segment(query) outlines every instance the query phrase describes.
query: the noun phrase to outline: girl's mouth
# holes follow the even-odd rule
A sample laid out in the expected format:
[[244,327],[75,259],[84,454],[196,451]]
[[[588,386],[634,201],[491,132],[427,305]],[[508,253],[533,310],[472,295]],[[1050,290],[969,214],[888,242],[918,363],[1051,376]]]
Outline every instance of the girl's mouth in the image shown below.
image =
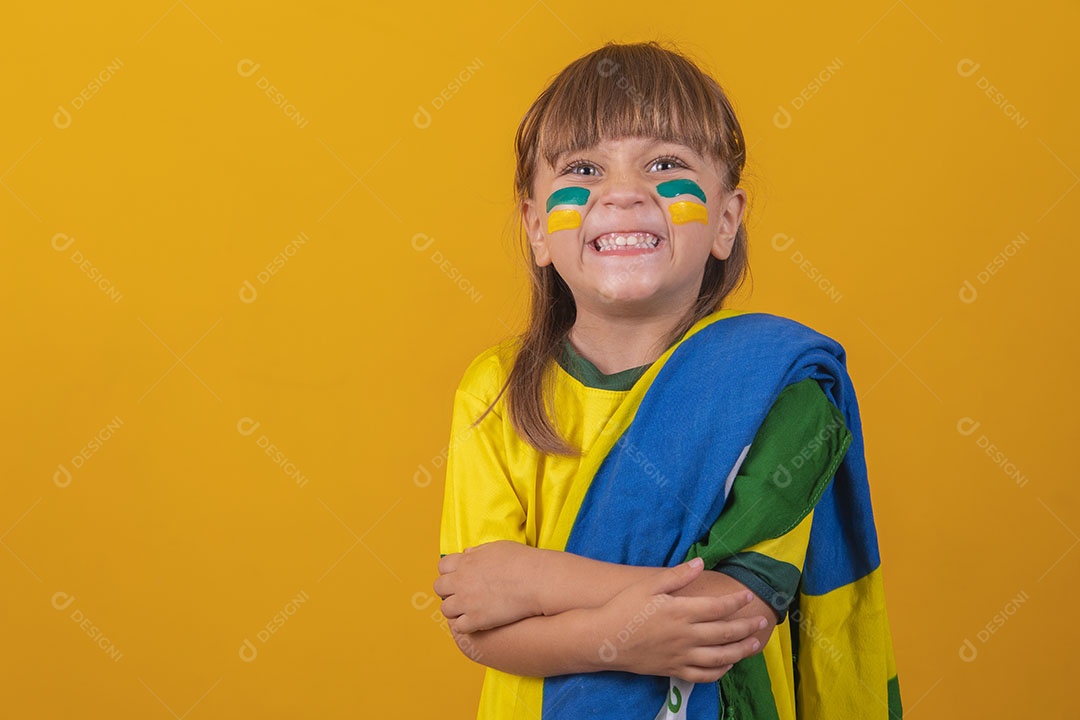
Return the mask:
[[588,244],[598,254],[622,255],[633,254],[639,254],[653,251],[664,242],[663,238],[648,232],[633,231],[635,232],[613,232],[602,235]]

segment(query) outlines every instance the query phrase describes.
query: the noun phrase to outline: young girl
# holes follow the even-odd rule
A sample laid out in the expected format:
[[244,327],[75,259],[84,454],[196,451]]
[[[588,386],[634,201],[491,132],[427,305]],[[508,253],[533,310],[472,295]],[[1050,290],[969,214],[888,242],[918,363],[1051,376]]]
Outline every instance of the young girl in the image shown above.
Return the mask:
[[608,44],[564,68],[530,108],[518,129],[516,189],[529,246],[533,291],[527,331],[481,353],[468,367],[455,394],[436,590],[459,648],[487,668],[477,718],[899,718],[901,710],[868,488],[857,404],[840,344],[792,320],[720,307],[747,272],[746,194],[739,186],[746,151],[739,123],[720,86],[685,57],[656,43]]

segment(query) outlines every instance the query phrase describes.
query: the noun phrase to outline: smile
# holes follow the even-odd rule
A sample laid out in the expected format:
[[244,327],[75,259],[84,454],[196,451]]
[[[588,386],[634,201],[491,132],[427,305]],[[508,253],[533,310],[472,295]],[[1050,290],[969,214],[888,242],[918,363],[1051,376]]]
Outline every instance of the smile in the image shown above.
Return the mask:
[[646,250],[655,248],[663,241],[659,236],[646,232],[612,232],[600,236],[588,244],[594,249],[601,253],[617,252],[621,250]]

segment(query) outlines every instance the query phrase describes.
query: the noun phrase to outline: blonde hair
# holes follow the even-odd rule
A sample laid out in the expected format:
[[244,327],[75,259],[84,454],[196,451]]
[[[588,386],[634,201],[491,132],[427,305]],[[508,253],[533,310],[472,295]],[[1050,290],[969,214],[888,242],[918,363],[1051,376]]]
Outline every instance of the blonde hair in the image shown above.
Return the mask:
[[[721,163],[725,193],[738,187],[747,156],[742,131],[729,100],[718,83],[682,54],[652,41],[626,44],[611,42],[573,62],[555,77],[525,113],[515,136],[516,164],[514,187],[517,204],[530,197],[539,161],[553,167],[560,154],[590,148],[607,139],[640,136],[683,144]],[[542,454],[581,455],[557,431],[547,410],[554,400],[550,362],[557,359],[577,313],[571,291],[551,264],[538,268],[530,245],[522,235],[531,279],[531,303],[527,328],[517,338],[520,342],[511,371],[497,397],[473,425],[481,421],[507,390],[510,421],[521,437]],[[665,348],[679,340],[694,323],[721,308],[723,301],[742,284],[748,271],[748,236],[744,224],[739,225],[730,255],[725,261],[709,255],[697,301],[669,335]]]

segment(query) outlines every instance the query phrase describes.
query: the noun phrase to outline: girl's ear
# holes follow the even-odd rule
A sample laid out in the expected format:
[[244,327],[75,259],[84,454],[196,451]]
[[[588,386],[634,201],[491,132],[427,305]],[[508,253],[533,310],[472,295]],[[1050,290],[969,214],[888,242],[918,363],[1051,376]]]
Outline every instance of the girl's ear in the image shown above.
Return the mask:
[[722,200],[716,234],[712,247],[711,254],[721,260],[725,260],[730,256],[739,227],[742,221],[746,198],[745,190],[737,188]]
[[538,266],[543,267],[551,262],[545,235],[543,231],[543,218],[534,199],[528,198],[522,202],[522,217],[524,228],[533,251],[534,258]]

